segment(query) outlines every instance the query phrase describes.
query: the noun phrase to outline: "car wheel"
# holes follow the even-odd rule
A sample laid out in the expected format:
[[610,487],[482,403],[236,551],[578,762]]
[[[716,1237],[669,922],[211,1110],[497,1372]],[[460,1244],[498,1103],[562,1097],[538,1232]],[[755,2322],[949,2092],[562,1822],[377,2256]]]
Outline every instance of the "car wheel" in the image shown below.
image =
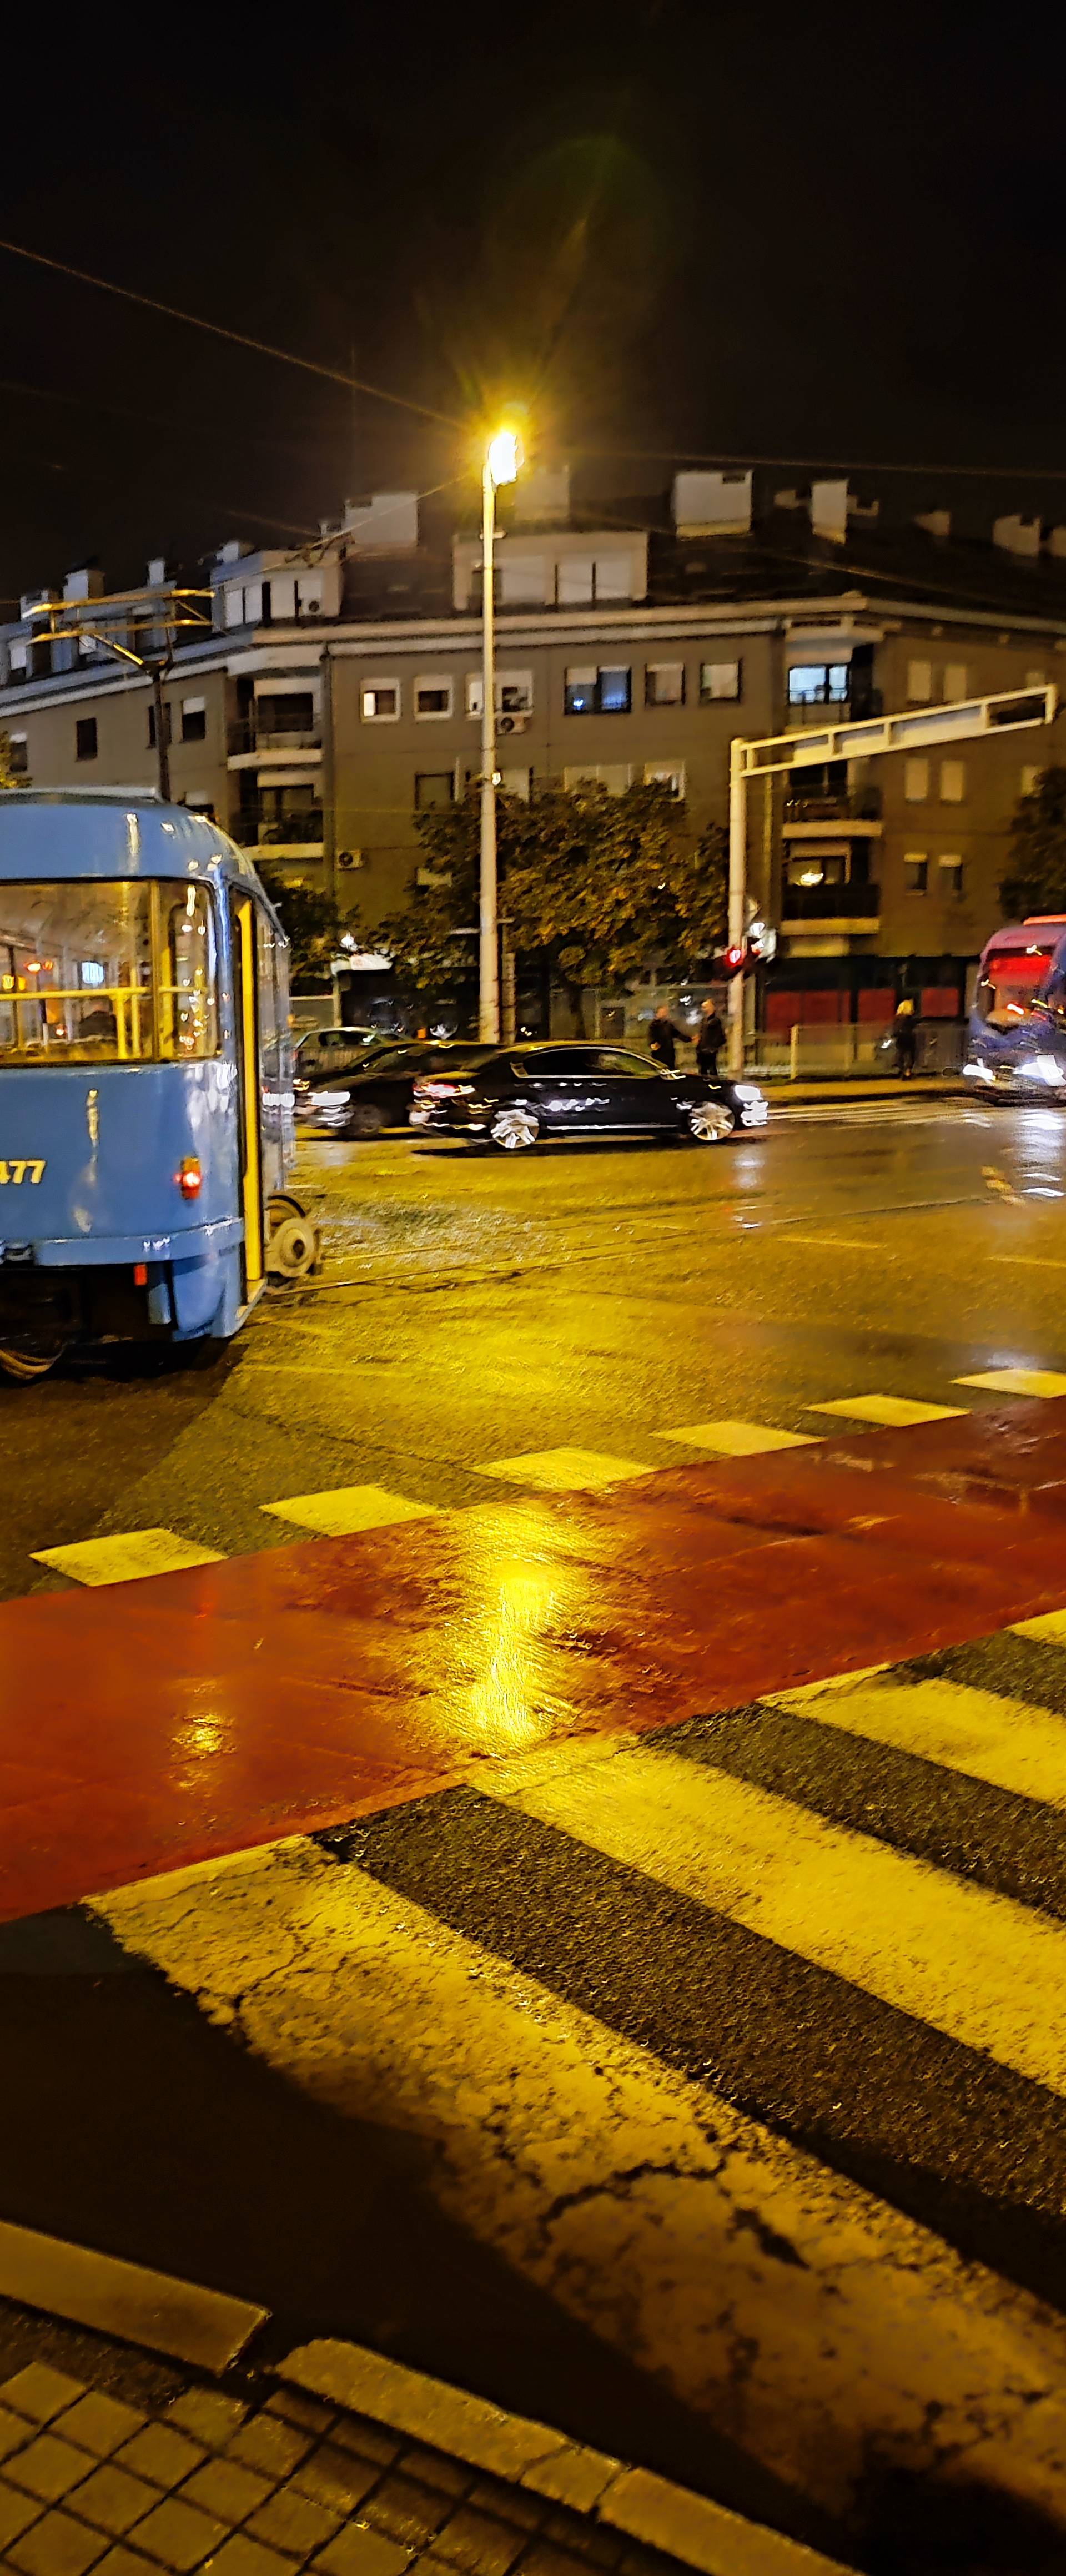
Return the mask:
[[499,1110],[492,1119],[489,1130],[491,1141],[501,1150],[514,1153],[537,1145],[540,1133],[539,1122],[533,1113],[521,1107],[510,1107]]
[[735,1112],[724,1102],[718,1101],[696,1102],[689,1111],[689,1131],[694,1141],[701,1144],[715,1144],[725,1140],[735,1131],[737,1123]]
[[384,1122],[384,1114],[380,1107],[369,1104],[362,1104],[353,1108],[350,1117],[348,1131],[353,1137],[366,1140],[373,1138],[381,1132]]

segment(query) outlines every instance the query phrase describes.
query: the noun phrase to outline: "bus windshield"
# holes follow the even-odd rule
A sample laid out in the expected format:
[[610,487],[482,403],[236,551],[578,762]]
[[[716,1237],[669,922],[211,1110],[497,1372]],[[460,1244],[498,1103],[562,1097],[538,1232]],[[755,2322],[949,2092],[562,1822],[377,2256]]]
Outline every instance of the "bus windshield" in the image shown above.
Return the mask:
[[1035,998],[1046,979],[1055,948],[1051,943],[1020,949],[990,949],[985,958],[976,998],[978,1012],[982,1018],[994,1026],[1004,1028],[1017,1025],[1032,1010]]
[[213,919],[206,887],[181,881],[142,882],[85,880],[66,882],[0,882],[0,1065],[188,1061],[215,1054],[217,1043],[216,966]]

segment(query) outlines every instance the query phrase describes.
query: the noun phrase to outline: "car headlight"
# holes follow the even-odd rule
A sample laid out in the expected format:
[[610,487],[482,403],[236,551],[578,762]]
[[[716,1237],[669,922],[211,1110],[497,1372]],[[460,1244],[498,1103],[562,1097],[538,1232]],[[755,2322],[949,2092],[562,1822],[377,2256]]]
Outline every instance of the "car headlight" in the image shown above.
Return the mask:
[[338,1109],[349,1105],[351,1096],[348,1091],[326,1091],[312,1091],[309,1096],[309,1105],[319,1110]]
[[764,1100],[764,1095],[759,1087],[751,1084],[739,1083],[734,1086],[735,1095],[738,1100],[745,1103],[756,1103]]
[[1024,1077],[1042,1082],[1049,1086],[1058,1087],[1066,1083],[1066,1068],[1062,1067],[1052,1058],[1046,1055],[1039,1055],[1024,1062],[1019,1069]]

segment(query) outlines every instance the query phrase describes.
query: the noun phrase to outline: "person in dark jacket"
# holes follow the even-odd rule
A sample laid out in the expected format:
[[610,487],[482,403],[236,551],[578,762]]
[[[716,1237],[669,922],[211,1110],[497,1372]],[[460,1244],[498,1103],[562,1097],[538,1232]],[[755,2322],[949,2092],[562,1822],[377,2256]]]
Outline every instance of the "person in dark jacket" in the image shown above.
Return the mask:
[[915,1069],[917,1046],[917,1031],[913,1001],[905,997],[899,1004],[893,1023],[893,1035],[896,1052],[896,1072],[901,1079],[912,1078]]
[[705,1080],[714,1081],[718,1079],[718,1055],[727,1043],[726,1031],[713,1000],[707,998],[702,1005],[696,1036],[696,1050],[698,1070]]
[[674,1070],[676,1061],[676,1043],[686,1039],[689,1032],[676,1026],[671,1019],[669,1008],[661,1004],[654,1014],[649,1027],[649,1050],[655,1061],[667,1069]]

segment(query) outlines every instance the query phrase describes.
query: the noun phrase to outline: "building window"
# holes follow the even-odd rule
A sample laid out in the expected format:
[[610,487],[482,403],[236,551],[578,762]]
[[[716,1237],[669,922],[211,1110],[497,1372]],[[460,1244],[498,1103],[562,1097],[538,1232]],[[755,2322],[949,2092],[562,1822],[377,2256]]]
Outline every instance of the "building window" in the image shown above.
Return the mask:
[[645,702],[647,706],[682,705],[685,701],[685,665],[680,662],[648,664],[645,671]]
[[929,761],[923,757],[905,758],[904,767],[904,797],[907,802],[923,802],[929,795]]
[[700,664],[700,701],[705,704],[720,701],[738,702],[741,696],[742,664],[738,661]]
[[943,698],[947,703],[965,699],[968,691],[968,666],[961,663],[948,663],[944,665],[943,682]]
[[907,667],[907,698],[910,703],[928,703],[932,697],[932,663],[927,659],[911,659]]
[[570,792],[591,785],[603,786],[610,795],[622,795],[632,783],[632,766],[624,763],[616,764],[595,763],[583,766],[568,766],[564,768],[563,778],[564,788]]
[[393,679],[364,682],[361,691],[361,713],[363,721],[394,721],[399,718],[401,706],[401,694],[399,681]]
[[911,894],[926,895],[928,888],[928,861],[927,854],[910,852],[904,855],[904,874],[905,890]]
[[623,666],[571,666],[566,669],[564,692],[564,711],[568,714],[630,712],[632,702],[631,669]]
[[790,705],[819,704],[845,704],[849,695],[850,665],[846,662],[797,664],[790,667],[788,674],[788,700]]
[[590,605],[599,602],[628,600],[631,595],[630,559],[626,553],[612,556],[588,557],[571,556],[559,560],[557,568],[557,599],[560,606]]
[[76,720],[76,757],[78,761],[92,760],[96,758],[98,753],[97,722],[96,717],[86,717]]
[[[497,670],[495,678],[496,714],[527,714],[533,712],[533,672],[508,669]],[[483,700],[482,673],[477,672],[466,675],[466,704],[468,716],[481,719]]]
[[544,604],[548,595],[547,586],[548,578],[546,560],[542,557],[521,557],[509,558],[505,550],[501,550],[499,562],[499,587],[500,603],[504,607],[526,604]]
[[425,720],[448,718],[452,713],[452,683],[450,678],[431,677],[414,681],[414,710],[416,719]]
[[1028,797],[1036,793],[1042,773],[1041,765],[1037,764],[1027,764],[1022,767],[1020,792],[1023,797]]
[[531,800],[532,770],[527,768],[504,768],[500,774],[503,792],[527,803]]
[[673,798],[679,802],[685,799],[685,767],[683,763],[645,763],[643,774],[644,784],[660,784],[666,787]]
[[963,859],[957,855],[942,855],[938,862],[941,886],[944,893],[958,897],[963,894]]
[[28,761],[27,738],[24,733],[13,733],[8,736],[9,767],[12,775],[25,776],[28,772]]
[[[156,749],[156,712],[154,698],[148,705],[148,744],[151,749]],[[172,738],[172,714],[169,702],[164,702],[164,733],[166,746],[169,748]]]
[[27,677],[29,665],[29,642],[13,642],[9,647],[8,653],[9,671],[12,682],[21,681]]
[[206,699],[193,697],[182,700],[181,738],[183,742],[200,742],[206,740]]
[[941,761],[940,768],[939,793],[941,802],[957,803],[964,801],[966,790],[966,776],[965,763],[957,758]]
[[415,778],[415,811],[426,811],[447,806],[454,802],[455,784],[453,771],[448,770],[440,773],[418,773]]

